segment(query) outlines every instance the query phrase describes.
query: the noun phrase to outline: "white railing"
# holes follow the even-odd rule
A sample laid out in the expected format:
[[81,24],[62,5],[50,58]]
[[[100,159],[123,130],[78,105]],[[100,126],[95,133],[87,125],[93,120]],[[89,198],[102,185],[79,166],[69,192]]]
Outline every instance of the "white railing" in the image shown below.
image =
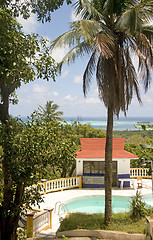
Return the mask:
[[131,178],[135,178],[139,176],[146,178],[151,178],[151,175],[149,175],[149,168],[130,168],[130,176]]
[[33,218],[33,234],[35,234],[42,230],[43,229],[47,227],[49,227],[50,223],[50,221],[49,212],[47,211],[43,213],[42,213],[39,215]]
[[42,179],[42,182],[36,185],[32,185],[31,187],[26,188],[25,192],[33,189],[37,189],[40,194],[45,194],[50,192],[62,190],[67,189],[78,187],[81,188],[82,186],[82,182],[81,177],[70,177],[72,178],[67,178],[59,179],[48,181],[44,179]]
[[80,187],[81,185],[81,177],[74,177],[70,178],[60,179],[48,181],[46,183],[46,193],[55,191],[67,189],[71,188]]
[[26,214],[26,218],[27,232],[27,238],[32,237],[36,234],[43,230],[50,229],[52,229],[52,213],[53,209],[49,209],[51,210],[40,211],[40,210],[30,212]]

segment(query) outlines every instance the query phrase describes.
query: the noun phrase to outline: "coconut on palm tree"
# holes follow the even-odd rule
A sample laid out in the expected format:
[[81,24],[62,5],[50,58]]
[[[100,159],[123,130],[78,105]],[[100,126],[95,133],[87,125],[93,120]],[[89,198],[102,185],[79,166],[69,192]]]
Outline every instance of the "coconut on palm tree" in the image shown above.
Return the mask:
[[[52,45],[52,49],[58,47],[69,44],[70,49],[58,66],[60,71],[64,63],[71,63],[75,61],[77,57],[83,56],[85,54],[89,54],[89,60],[83,76],[83,88],[85,97],[88,92],[93,75],[96,71],[96,81],[97,81],[99,97],[104,103],[107,109],[107,131],[105,153],[105,222],[108,226],[111,220],[112,179],[112,144],[113,118],[114,114],[119,116],[120,111],[124,111],[125,116],[134,93],[136,95],[138,100],[141,104],[141,100],[139,92],[139,81],[143,81],[146,91],[148,87],[151,79],[151,72],[153,60],[153,50],[152,46],[153,34],[153,25],[149,21],[153,17],[152,8],[153,1],[149,0],[78,0],[75,4],[75,9],[76,15],[79,15],[80,20],[72,22],[70,25],[70,31],[63,34],[53,41]],[[137,57],[138,67],[133,63],[132,58],[133,56]]]

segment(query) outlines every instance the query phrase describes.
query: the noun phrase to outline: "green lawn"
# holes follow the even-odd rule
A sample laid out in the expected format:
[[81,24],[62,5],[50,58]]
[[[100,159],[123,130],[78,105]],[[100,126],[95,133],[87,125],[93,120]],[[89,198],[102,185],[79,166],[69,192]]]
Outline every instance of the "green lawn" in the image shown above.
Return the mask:
[[78,229],[98,230],[105,230],[120,231],[130,233],[140,233],[144,234],[145,232],[145,226],[146,222],[145,218],[141,218],[141,219],[135,221],[130,218],[130,214],[128,213],[123,213],[113,214],[112,217],[112,221],[111,226],[107,227],[104,224],[104,214],[88,214],[76,213],[72,213],[66,218],[62,221],[59,231],[73,230]]

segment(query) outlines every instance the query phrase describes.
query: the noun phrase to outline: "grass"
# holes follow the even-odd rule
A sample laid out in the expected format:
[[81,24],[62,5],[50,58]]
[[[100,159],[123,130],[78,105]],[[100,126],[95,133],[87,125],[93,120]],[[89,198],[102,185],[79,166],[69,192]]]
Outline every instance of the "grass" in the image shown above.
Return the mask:
[[79,229],[98,230],[105,230],[118,231],[130,233],[140,233],[144,234],[145,233],[145,229],[146,219],[144,218],[138,219],[140,220],[135,220],[135,221],[130,218],[130,213],[122,213],[114,214],[112,215],[112,219],[111,226],[105,226],[104,223],[104,214],[88,214],[76,213],[72,213],[66,218],[62,221],[59,231],[63,231]]

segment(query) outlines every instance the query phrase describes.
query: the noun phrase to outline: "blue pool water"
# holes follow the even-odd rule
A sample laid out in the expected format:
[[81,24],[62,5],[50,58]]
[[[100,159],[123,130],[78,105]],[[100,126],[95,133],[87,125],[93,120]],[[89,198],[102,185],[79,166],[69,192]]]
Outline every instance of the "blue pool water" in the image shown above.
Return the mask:
[[[105,196],[102,196],[97,195],[93,196],[89,196],[76,198],[68,202],[65,202],[66,208],[67,206],[68,211],[76,212],[93,213],[104,213],[105,209]],[[130,209],[130,202],[131,198],[128,196],[113,196],[112,199],[112,209],[113,213],[126,212],[128,212]],[[153,205],[153,197],[152,195],[150,196],[145,196],[143,200],[148,204],[149,204]]]

